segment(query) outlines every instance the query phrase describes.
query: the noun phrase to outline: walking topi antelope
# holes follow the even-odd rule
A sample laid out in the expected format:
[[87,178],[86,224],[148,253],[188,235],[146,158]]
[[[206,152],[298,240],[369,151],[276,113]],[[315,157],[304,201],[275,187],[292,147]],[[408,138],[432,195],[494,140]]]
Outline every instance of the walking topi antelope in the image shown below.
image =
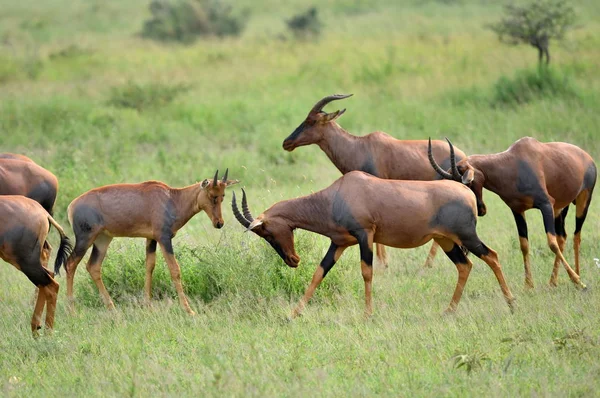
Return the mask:
[[410,181],[381,179],[360,171],[352,171],[341,177],[328,188],[304,197],[278,202],[255,219],[249,210],[244,190],[242,201],[242,215],[239,211],[234,193],[232,203],[233,214],[241,224],[267,241],[289,267],[297,267],[301,259],[295,251],[293,232],[297,227],[329,237],[331,241],[329,249],[314,274],[311,282],[300,302],[292,313],[292,317],[299,315],[318,286],[340,257],[346,248],[358,244],[360,249],[362,275],[365,283],[365,315],[372,314],[372,303],[371,299],[373,243],[400,248],[413,248],[423,245],[432,239],[439,244],[458,270],[458,281],[447,312],[453,312],[458,305],[472,266],[461,246],[466,248],[487,263],[494,272],[505,298],[511,307],[514,299],[506,283],[496,252],[481,242],[476,233],[476,198],[468,188],[450,181]]
[[53,328],[59,284],[53,279],[54,273],[47,269],[50,253],[49,248],[44,244],[48,235],[50,224],[56,228],[60,235],[61,239],[55,262],[55,273],[60,268],[61,264],[65,262],[72,248],[68,238],[61,227],[40,204],[31,199],[22,196],[12,195],[0,196],[0,258],[11,264],[24,273],[33,284],[38,287],[38,292],[31,324],[32,333],[36,337],[41,326],[41,320],[44,307],[47,308],[45,324],[48,331]]
[[157,242],[166,261],[182,307],[190,314],[194,314],[183,291],[180,274],[180,268],[173,251],[172,238],[195,214],[205,210],[215,228],[221,228],[224,224],[221,211],[221,204],[225,195],[225,188],[240,181],[227,179],[228,169],[222,179],[218,180],[218,170],[212,180],[206,179],[199,183],[182,188],[172,188],[158,180],[135,184],[121,184],[109,185],[90,190],[72,201],[68,208],[68,216],[76,237],[75,247],[66,264],[67,278],[67,296],[71,310],[73,310],[73,280],[76,269],[89,247],[93,244],[93,249],[87,265],[87,269],[95,283],[107,308],[114,309],[114,305],[103,283],[101,276],[101,266],[110,243],[114,237],[146,237],[146,262],[145,299],[150,302],[152,274],[155,267]]
[[[526,287],[533,288],[534,284],[530,269],[528,235],[524,211],[535,208],[541,211],[548,244],[555,256],[554,265],[549,284],[553,287],[557,285],[559,264],[562,262],[572,282],[585,289],[585,286],[580,280],[580,262],[579,253],[581,238],[581,230],[588,212],[597,175],[597,169],[591,156],[577,146],[561,142],[542,143],[531,137],[525,137],[516,141],[504,152],[486,155],[472,155],[458,162],[451,162],[451,173],[447,172],[436,163],[430,147],[429,154],[431,165],[444,178],[461,182],[470,187],[477,197],[478,215],[483,216],[487,211],[482,196],[483,187],[495,193],[511,208],[517,226],[524,263]],[[566,241],[565,220],[570,202],[576,204],[576,224],[574,240],[575,272],[569,265],[562,254]],[[453,144],[447,140],[451,150]]]
[[[383,132],[374,132],[364,136],[355,136],[350,134],[335,122],[345,111],[344,109],[329,113],[323,111],[324,106],[333,101],[347,98],[353,95],[337,95],[325,96],[315,104],[304,121],[283,141],[283,148],[287,151],[292,151],[297,147],[313,144],[317,144],[339,170],[343,174],[356,170],[365,172],[384,179],[407,180],[436,180],[442,178],[431,169],[425,153],[427,146],[427,140],[399,140]],[[432,145],[435,156],[443,161],[442,166],[450,167],[450,158],[448,149],[443,141],[434,141]],[[437,246],[434,241],[424,267],[431,267],[437,250]],[[384,246],[377,244],[377,255],[380,261],[387,267],[387,259]],[[456,155],[459,160],[465,157],[464,153],[456,148]]]

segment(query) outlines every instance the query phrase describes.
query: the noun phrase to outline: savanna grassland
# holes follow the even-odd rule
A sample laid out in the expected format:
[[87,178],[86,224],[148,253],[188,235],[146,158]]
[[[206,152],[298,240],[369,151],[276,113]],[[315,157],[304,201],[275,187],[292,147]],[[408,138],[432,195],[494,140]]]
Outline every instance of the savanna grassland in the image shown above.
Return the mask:
[[[192,45],[162,44],[143,39],[138,34],[149,13],[146,0],[114,1],[0,0],[0,151],[24,153],[57,175],[61,184],[54,217],[67,228],[66,209],[70,201],[87,190],[105,184],[158,179],[174,186],[190,185],[229,167],[230,177],[243,181],[229,190],[223,208],[226,225],[214,230],[207,216],[199,213],[173,240],[185,287],[197,316],[189,317],[180,309],[164,261],[158,256],[152,307],[143,305],[144,243],[142,239],[114,239],[103,266],[105,282],[118,310],[106,311],[82,261],[75,280],[77,313],[70,317],[65,304],[66,278],[58,278],[61,288],[54,335],[33,340],[29,332],[33,287],[24,275],[4,263],[0,268],[0,390],[3,396],[363,396],[376,394],[387,396],[596,396],[600,387],[600,269],[593,259],[600,256],[600,200],[593,201],[582,237],[582,278],[589,290],[580,293],[560,270],[558,288],[548,287],[553,257],[547,245],[539,211],[528,212],[535,291],[525,291],[522,261],[515,225],[509,209],[493,193],[485,193],[489,214],[478,220],[479,237],[498,252],[509,284],[517,299],[517,310],[511,315],[490,269],[477,259],[456,315],[443,316],[456,282],[456,268],[441,254],[431,269],[422,268],[429,246],[411,250],[390,249],[390,268],[377,267],[374,279],[374,316],[363,319],[363,288],[357,247],[347,251],[325,280],[301,318],[288,323],[285,319],[303,292],[328,246],[327,238],[296,230],[296,248],[302,259],[299,269],[288,269],[269,246],[237,223],[230,210],[231,191],[245,187],[255,216],[279,200],[307,194],[330,185],[340,174],[316,145],[285,153],[280,145],[319,98],[332,93],[353,93],[354,97],[328,106],[328,110],[348,108],[338,123],[358,136],[378,129],[405,140],[448,137],[467,153],[500,152],[521,136],[575,143],[600,160],[600,2],[576,1],[580,27],[562,43],[551,44],[553,76],[562,86],[519,104],[506,99],[507,87],[535,69],[536,53],[531,47],[504,47],[484,25],[500,18],[502,6],[486,1],[401,1],[331,0],[318,7],[324,26],[320,40],[297,41],[287,34],[284,20],[309,6],[303,1],[239,0],[234,7],[250,11],[247,28],[240,37],[200,40]],[[567,220],[567,232],[572,235],[576,218],[572,209]],[[143,98],[132,109],[122,103],[136,96]],[[571,235],[565,257],[573,262]],[[51,231],[52,246],[58,247],[58,235]]]

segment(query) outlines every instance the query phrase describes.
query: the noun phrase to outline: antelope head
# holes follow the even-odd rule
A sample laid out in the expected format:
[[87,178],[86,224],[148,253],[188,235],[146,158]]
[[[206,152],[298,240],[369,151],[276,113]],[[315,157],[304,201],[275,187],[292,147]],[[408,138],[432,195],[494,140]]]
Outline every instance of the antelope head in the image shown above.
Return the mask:
[[428,155],[430,163],[437,173],[445,179],[453,180],[461,183],[469,187],[475,194],[477,201],[478,216],[483,216],[487,213],[487,209],[482,197],[485,180],[485,176],[483,172],[469,163],[469,157],[466,158],[457,163],[456,160],[453,145],[447,137],[446,139],[450,148],[450,159],[451,165],[450,172],[443,170],[434,159],[432,151],[431,138],[429,140]]
[[334,121],[345,112],[345,108],[331,113],[327,113],[322,110],[325,105],[335,100],[340,100],[352,96],[352,94],[346,95],[336,95],[326,96],[315,104],[304,121],[283,141],[283,148],[287,151],[292,151],[297,147],[317,143],[321,141],[326,133],[327,129],[331,126]]
[[222,179],[218,179],[218,169],[216,172],[212,180],[208,179],[203,180],[200,184],[200,192],[197,199],[199,210],[204,210],[212,221],[214,227],[219,229],[223,227],[224,223],[222,215],[221,205],[225,195],[225,189],[229,186],[238,183],[238,180],[228,180],[228,168]]
[[241,214],[237,206],[235,193],[233,193],[232,204],[232,210],[237,220],[248,230],[250,230],[267,241],[280,256],[289,267],[296,268],[300,262],[300,258],[295,251],[294,242],[293,229],[284,218],[276,215],[269,215],[269,209],[254,219],[248,208],[245,191],[242,189],[243,194],[242,201],[242,210],[243,214]]

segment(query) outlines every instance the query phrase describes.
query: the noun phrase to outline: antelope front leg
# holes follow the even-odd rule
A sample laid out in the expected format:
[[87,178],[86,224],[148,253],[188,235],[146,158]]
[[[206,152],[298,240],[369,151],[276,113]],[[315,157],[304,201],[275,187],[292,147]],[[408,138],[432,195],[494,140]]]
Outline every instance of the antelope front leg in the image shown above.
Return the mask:
[[428,256],[424,265],[422,266],[425,268],[432,268],[435,257],[439,246],[437,242],[433,241]]
[[156,255],[157,241],[152,239],[146,239],[146,265],[145,292],[145,299],[148,305],[151,303],[152,293],[151,289],[152,281],[152,277],[156,262]]
[[195,315],[195,312],[191,308],[183,290],[181,279],[181,273],[179,265],[174,255],[171,239],[164,239],[160,244],[161,250],[169,268],[170,273],[177,292],[179,298],[180,304],[189,315]]
[[325,256],[316,270],[313,276],[312,280],[303,297],[292,312],[291,317],[292,318],[299,316],[314,293],[316,289],[329,271],[335,264],[345,249],[347,247],[339,247],[332,242]]
[[361,271],[365,285],[365,309],[364,314],[366,318],[372,315],[372,285],[373,269],[372,265],[373,259],[373,233],[365,233],[365,237],[359,240],[360,253],[361,259]]
[[524,213],[520,213],[513,211],[513,215],[515,220],[518,232],[521,251],[522,251],[525,273],[525,289],[534,289],[534,284],[531,272],[531,268],[529,258],[528,230],[526,221]]

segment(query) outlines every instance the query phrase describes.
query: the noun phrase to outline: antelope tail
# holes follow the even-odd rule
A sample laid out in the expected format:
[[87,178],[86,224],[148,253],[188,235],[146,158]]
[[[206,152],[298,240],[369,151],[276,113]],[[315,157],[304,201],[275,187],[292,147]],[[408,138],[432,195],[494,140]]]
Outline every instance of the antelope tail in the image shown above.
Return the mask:
[[60,244],[56,257],[55,261],[54,270],[55,275],[58,277],[61,266],[66,263],[67,259],[71,253],[73,249],[73,247],[69,239],[65,233],[62,227],[54,220],[52,216],[48,215],[48,219],[51,225],[55,227],[61,237]]

